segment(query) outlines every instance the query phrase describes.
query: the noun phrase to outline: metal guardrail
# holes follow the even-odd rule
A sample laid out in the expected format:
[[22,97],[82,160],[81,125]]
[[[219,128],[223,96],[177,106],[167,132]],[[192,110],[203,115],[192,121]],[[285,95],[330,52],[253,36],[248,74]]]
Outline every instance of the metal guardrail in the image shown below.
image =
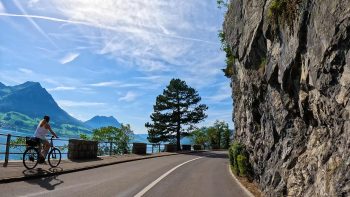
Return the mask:
[[[16,138],[21,138],[26,139],[24,138],[28,136],[21,136],[9,134],[6,134],[0,133],[0,136],[6,136],[6,143],[0,143],[0,146],[5,146],[6,148],[5,152],[0,152],[0,155],[5,155],[3,166],[6,167],[8,163],[10,154],[11,155],[22,155],[24,151],[22,152],[10,152],[10,148],[13,147],[26,147],[26,144],[15,144],[11,143],[11,138],[15,137]],[[99,141],[98,144],[99,153],[103,153],[98,156],[111,155],[109,156],[116,155],[113,150],[116,145],[116,142],[103,141]],[[147,145],[147,149],[151,146],[152,152],[151,150],[152,153],[165,151],[164,150],[165,144],[158,144],[146,143]],[[66,139],[68,138],[55,138],[54,141],[64,141],[69,142],[70,139],[74,139],[81,140],[83,139],[72,138]],[[128,143],[129,150],[129,154],[131,149],[132,151],[132,147],[133,143]],[[68,148],[68,146],[55,146],[55,147],[63,149]],[[68,154],[68,152],[64,152],[61,154]]]

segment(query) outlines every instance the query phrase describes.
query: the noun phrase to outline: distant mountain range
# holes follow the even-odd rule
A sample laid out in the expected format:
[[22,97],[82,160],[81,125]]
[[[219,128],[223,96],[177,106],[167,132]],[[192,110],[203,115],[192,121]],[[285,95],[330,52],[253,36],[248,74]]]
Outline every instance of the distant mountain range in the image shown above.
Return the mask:
[[111,126],[120,127],[120,124],[114,117],[96,116],[85,122],[83,122],[71,116],[66,112],[60,108],[51,95],[38,82],[26,82],[22,84],[14,86],[7,86],[1,83],[0,84],[0,127],[12,130],[18,130],[28,132],[33,132],[41,118],[45,115],[49,115],[51,118],[51,127],[60,134],[76,136],[82,133],[90,134],[92,129],[99,128],[105,126]]
[[91,128],[95,129],[97,128],[109,126],[112,126],[120,128],[121,126],[117,119],[116,119],[112,116],[108,117],[104,116],[96,116],[85,122],[84,123]]
[[[60,108],[51,95],[38,82],[27,82],[22,84],[14,86],[7,86],[1,83],[0,84],[0,128],[12,131],[18,131],[32,134],[36,130],[37,125],[44,115],[49,115],[51,118],[50,124],[55,132],[62,136],[78,137],[80,133],[91,134],[93,129],[108,126],[120,127],[121,123],[113,116],[96,116],[85,122],[83,122],[71,116],[66,112]],[[135,134],[134,137],[133,142],[149,143],[147,139],[148,134]],[[184,138],[180,141],[184,144],[190,144],[190,138]]]

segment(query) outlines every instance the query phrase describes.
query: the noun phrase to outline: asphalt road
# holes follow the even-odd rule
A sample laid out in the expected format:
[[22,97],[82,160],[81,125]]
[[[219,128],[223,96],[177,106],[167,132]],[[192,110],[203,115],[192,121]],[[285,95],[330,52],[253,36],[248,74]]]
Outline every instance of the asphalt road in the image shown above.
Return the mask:
[[229,196],[246,197],[243,191],[230,175],[228,168],[227,152],[206,152],[197,154],[186,154],[149,159],[124,163],[82,171],[55,176],[4,184],[0,184],[0,196],[4,197],[9,196],[62,196],[66,197],[73,196],[82,196],[86,197],[93,196],[137,196],[166,197],[178,196],[185,197],[189,196],[208,197],[222,197]]

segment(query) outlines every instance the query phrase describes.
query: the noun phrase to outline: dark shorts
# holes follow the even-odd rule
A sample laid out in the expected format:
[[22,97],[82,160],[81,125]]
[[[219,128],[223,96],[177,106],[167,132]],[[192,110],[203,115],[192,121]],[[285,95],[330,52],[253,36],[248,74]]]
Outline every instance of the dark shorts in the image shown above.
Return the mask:
[[46,144],[44,143],[48,144],[50,142],[46,139],[44,139],[38,138],[41,144]]

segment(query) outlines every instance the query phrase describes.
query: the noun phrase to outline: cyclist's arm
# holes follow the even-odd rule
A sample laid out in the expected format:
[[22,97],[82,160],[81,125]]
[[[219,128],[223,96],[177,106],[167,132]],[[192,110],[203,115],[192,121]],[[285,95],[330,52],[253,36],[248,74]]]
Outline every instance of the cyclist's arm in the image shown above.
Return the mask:
[[46,129],[48,129],[51,133],[54,137],[55,135],[55,138],[59,138],[58,137],[54,131],[52,130],[50,125],[48,124],[46,124]]

